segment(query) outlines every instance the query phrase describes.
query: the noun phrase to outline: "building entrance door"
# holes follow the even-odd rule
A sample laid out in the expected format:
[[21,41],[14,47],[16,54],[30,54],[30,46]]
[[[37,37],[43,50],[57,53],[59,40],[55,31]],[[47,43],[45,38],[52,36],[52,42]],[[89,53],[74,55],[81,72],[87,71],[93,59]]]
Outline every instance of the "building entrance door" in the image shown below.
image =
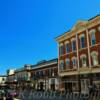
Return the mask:
[[90,80],[88,79],[81,79],[81,92],[84,93],[89,93]]
[[54,91],[55,91],[55,84],[51,84],[51,90]]
[[55,79],[51,79],[51,90],[54,91],[55,91]]
[[45,83],[41,82],[40,83],[40,91],[43,91],[43,84]]
[[65,90],[71,92],[72,92],[72,83],[70,82],[66,83],[65,84]]

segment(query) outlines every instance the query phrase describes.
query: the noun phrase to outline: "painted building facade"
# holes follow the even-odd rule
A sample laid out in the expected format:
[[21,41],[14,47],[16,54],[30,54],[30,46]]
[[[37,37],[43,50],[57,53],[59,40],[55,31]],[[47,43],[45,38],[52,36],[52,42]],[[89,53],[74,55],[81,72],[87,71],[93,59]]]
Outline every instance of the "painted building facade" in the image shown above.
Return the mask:
[[25,64],[27,65],[23,65],[25,66],[21,68],[15,70],[15,74],[14,78],[17,84],[17,87],[22,87],[23,88],[27,87],[27,86],[30,82],[30,77],[31,73],[30,75],[31,65],[29,64]]
[[38,90],[42,91],[47,90],[45,91],[50,90],[54,91],[59,89],[59,84],[58,69],[58,60],[56,59],[51,59],[53,60],[46,61],[42,61],[38,63],[35,65],[34,64],[31,70],[31,82],[32,80],[34,84],[33,84],[35,89]]
[[72,29],[62,35],[57,37],[56,40],[58,43],[58,53],[59,51],[58,58],[58,73],[60,77],[60,90],[64,90],[74,92],[74,91],[83,92],[88,92],[89,90],[89,86],[93,85],[94,83],[99,89],[100,87],[100,15],[97,15],[97,16],[86,21],[82,20],[80,20],[76,23]]

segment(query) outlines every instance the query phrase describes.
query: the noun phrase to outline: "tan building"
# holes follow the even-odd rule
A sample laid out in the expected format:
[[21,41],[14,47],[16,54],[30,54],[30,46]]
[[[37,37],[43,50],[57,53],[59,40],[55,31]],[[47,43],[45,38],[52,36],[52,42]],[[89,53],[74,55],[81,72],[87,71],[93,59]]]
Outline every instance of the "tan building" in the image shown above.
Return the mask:
[[15,76],[14,77],[17,84],[17,87],[23,87],[21,88],[27,87],[27,86],[30,82],[30,73],[31,65],[30,64],[26,64],[25,66],[24,64],[24,67],[16,69],[15,72]]
[[1,87],[6,85],[6,83],[7,77],[4,75],[0,75],[0,85]]
[[24,67],[16,69],[16,70],[11,69],[7,71],[7,82],[10,87],[16,87],[14,88],[18,87],[22,87],[22,88],[27,86],[29,84],[30,80],[30,73],[31,65],[26,64],[25,66],[24,64]]
[[10,70],[7,70],[7,83],[9,87],[13,88],[14,84],[15,72],[14,71],[16,70],[12,69],[8,69]]
[[35,89],[38,90],[42,91],[45,90],[50,90],[54,91],[59,89],[59,84],[58,69],[58,60],[56,59],[51,59],[53,60],[44,61],[46,60],[41,61],[35,65],[32,66],[31,73],[31,81],[36,84],[33,84]]
[[99,89],[100,87],[100,15],[98,15],[88,20],[80,20],[76,23],[72,29],[67,32],[66,32],[60,36],[57,37],[56,40],[58,43],[58,48],[59,52],[58,57],[58,71],[60,78],[61,76],[60,85],[60,89],[62,90],[71,91],[88,92],[89,90],[89,86],[93,85],[94,83]]

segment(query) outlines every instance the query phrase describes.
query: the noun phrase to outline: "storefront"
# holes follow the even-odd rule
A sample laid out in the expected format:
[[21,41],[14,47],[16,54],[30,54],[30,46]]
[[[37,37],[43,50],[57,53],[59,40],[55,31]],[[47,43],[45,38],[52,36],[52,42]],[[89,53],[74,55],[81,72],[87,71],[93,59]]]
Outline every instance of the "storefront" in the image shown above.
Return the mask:
[[57,83],[59,83],[57,78],[50,78],[49,81],[49,90],[50,90],[54,91],[59,89],[59,84]]
[[79,90],[78,80],[78,76],[64,76],[66,77],[62,77],[61,82],[62,87],[61,85],[61,87],[64,91],[73,92],[78,92]]

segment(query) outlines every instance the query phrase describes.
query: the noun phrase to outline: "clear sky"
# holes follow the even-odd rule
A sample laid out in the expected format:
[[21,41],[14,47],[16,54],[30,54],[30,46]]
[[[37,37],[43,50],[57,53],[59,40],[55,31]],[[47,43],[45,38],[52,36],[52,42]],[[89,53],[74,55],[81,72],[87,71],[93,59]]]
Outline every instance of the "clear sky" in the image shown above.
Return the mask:
[[46,60],[51,59],[57,57],[57,44],[55,40],[55,37],[70,29],[76,22],[79,19],[88,19],[98,14],[100,14],[100,0],[0,0],[0,74],[4,74],[6,73],[6,69],[13,68],[17,68],[21,67],[25,64],[34,64],[41,60],[48,59]]

